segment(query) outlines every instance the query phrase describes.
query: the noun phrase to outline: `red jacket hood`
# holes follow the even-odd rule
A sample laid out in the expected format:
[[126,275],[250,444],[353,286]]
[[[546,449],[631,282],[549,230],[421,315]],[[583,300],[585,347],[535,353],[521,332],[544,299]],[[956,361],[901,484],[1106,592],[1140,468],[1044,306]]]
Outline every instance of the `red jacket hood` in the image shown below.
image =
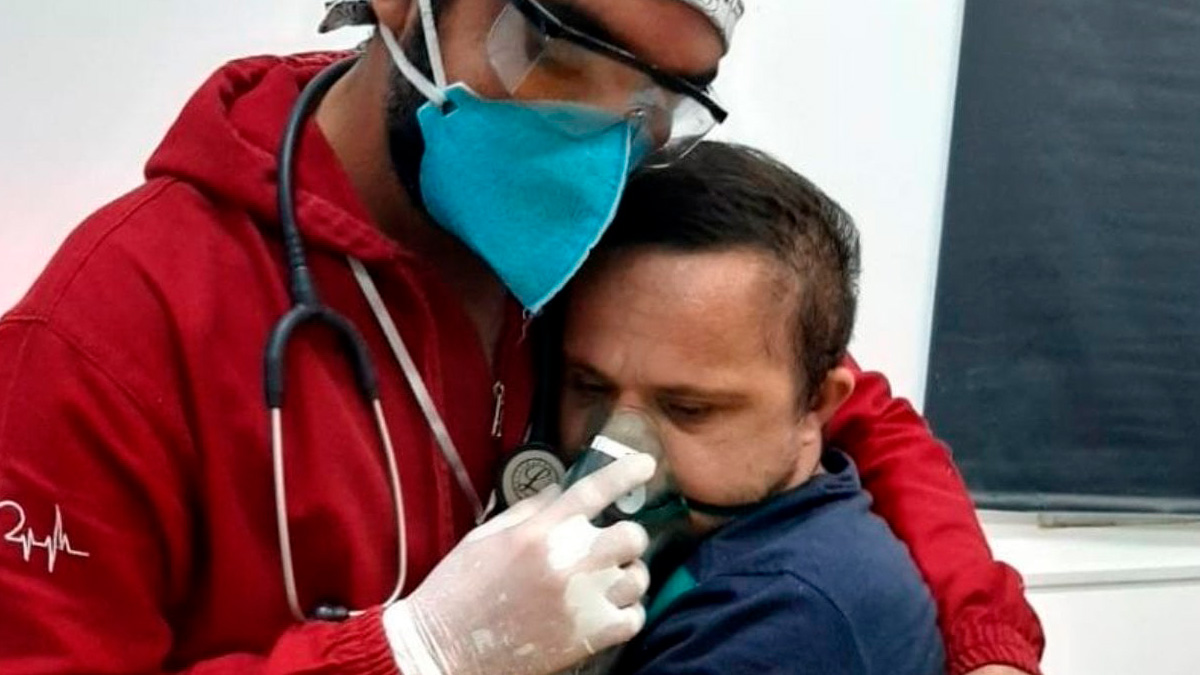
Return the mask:
[[[278,227],[277,190],[277,154],[290,110],[307,82],[326,66],[353,55],[347,52],[322,52],[281,57],[263,56],[234,61],[217,70],[193,95],[146,166],[146,178],[171,177],[196,186],[218,202],[226,202],[249,213],[262,227]],[[396,256],[401,248],[379,231],[357,196],[334,153],[314,121],[310,120],[302,137],[296,167],[296,202],[299,227],[309,247],[323,247],[370,262]]]

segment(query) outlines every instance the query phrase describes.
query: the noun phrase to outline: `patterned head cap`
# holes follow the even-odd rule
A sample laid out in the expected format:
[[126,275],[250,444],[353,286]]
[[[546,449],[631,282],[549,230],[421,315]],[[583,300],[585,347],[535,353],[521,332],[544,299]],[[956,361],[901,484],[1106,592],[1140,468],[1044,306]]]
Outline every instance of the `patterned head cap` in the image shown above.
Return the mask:
[[[323,33],[347,26],[375,24],[375,19],[369,0],[325,0],[326,14],[318,29]],[[744,13],[743,0],[680,0],[706,15],[722,34],[727,49],[731,41],[735,26]]]

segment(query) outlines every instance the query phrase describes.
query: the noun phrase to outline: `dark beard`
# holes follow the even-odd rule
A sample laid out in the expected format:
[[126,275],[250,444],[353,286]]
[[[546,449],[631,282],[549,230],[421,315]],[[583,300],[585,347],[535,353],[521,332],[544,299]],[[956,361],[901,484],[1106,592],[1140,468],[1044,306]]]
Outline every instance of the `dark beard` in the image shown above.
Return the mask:
[[[409,83],[393,62],[390,67],[390,89],[386,104],[386,129],[389,155],[394,169],[413,206],[424,212],[425,207],[420,187],[420,167],[424,151],[424,141],[416,116],[417,110],[426,103],[424,96]],[[411,40],[402,46],[405,54],[417,69],[432,80],[431,69],[425,43],[423,31],[418,27]]]

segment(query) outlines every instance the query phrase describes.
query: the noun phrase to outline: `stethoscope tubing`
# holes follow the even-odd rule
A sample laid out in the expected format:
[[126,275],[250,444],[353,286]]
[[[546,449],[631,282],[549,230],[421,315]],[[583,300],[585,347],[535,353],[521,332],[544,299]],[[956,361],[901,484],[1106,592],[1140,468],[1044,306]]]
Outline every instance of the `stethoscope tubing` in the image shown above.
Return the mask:
[[[307,324],[319,324],[336,335],[349,356],[359,392],[372,411],[385,459],[396,521],[398,570],[396,584],[383,606],[391,605],[400,598],[407,578],[406,535],[403,496],[396,456],[379,397],[376,375],[365,341],[349,320],[321,302],[314,285],[296,220],[294,170],[296,154],[306,122],[325,93],[355,62],[357,58],[347,58],[328,67],[311,80],[301,93],[289,116],[278,155],[278,181],[277,204],[290,285],[291,307],[270,331],[264,355],[264,393],[269,414],[274,494],[282,573],[289,610],[298,622],[306,619],[297,589],[288,518],[282,416],[284,402],[286,354],[297,329]],[[362,612],[356,609],[333,613],[352,616]]]
[[[298,594],[288,516],[283,419],[286,355],[296,330],[308,324],[317,324],[335,333],[351,361],[359,393],[371,410],[385,460],[397,527],[397,580],[383,607],[399,601],[407,580],[407,535],[404,502],[396,455],[381,404],[376,373],[364,337],[347,318],[321,302],[309,266],[296,218],[295,201],[295,162],[304,129],[317,105],[333,84],[355,64],[357,56],[330,65],[307,84],[290,112],[278,154],[278,212],[289,281],[290,307],[270,331],[264,355],[264,392],[269,415],[274,495],[283,582],[288,606],[295,620],[303,622],[307,618]],[[485,505],[476,490],[444,422],[394,322],[365,267],[353,257],[347,256],[350,268],[394,356],[401,369],[445,459],[474,512],[476,523],[482,523],[496,503],[494,497]],[[535,440],[551,437],[554,418],[550,396],[556,382],[551,331],[535,330],[535,351],[542,355],[538,365],[543,377],[536,387],[530,437]],[[313,614],[318,618],[339,620],[362,612],[338,606],[320,605]]]

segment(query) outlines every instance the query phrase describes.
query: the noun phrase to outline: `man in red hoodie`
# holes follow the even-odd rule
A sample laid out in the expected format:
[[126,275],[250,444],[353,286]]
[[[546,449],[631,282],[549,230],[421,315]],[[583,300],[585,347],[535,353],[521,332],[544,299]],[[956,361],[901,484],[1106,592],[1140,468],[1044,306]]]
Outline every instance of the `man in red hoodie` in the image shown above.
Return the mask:
[[[631,527],[592,529],[586,517],[648,474],[645,464],[629,461],[561,496],[552,491],[472,531],[499,463],[524,437],[531,412],[533,371],[527,319],[567,281],[607,224],[630,169],[685,153],[724,114],[705,91],[741,12],[741,0],[443,0],[435,12],[425,0],[336,0],[328,24],[377,22],[380,28],[303,127],[295,159],[295,219],[307,245],[307,269],[324,302],[358,327],[378,370],[379,398],[400,469],[396,496],[370,407],[363,405],[338,338],[318,328],[299,330],[285,356],[287,387],[281,415],[272,421],[263,405],[263,344],[291,303],[277,201],[277,148],[300,89],[346,53],[250,59],[226,65],[197,92],[148,164],[145,184],[97,212],[73,233],[26,296],[0,323],[0,672],[549,673],[629,636],[640,626],[644,535]],[[855,458],[878,511],[907,544],[936,596],[952,674],[1037,671],[1043,636],[1014,571],[993,561],[949,455],[907,403],[892,398],[881,376],[856,371],[856,391],[827,429],[830,438]],[[621,582],[596,586],[615,567]]]

